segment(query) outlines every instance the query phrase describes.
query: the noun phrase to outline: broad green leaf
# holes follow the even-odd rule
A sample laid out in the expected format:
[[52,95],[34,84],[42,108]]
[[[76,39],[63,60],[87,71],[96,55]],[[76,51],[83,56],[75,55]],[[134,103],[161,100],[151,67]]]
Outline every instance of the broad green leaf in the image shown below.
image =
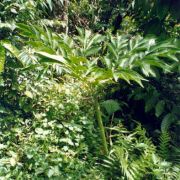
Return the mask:
[[172,113],[170,113],[166,115],[163,119],[161,125],[161,131],[163,132],[167,132],[170,126],[176,119],[175,115]]
[[68,61],[69,59],[72,63],[76,64],[80,64],[79,65],[82,63],[88,63],[88,61],[85,57],[77,56],[71,56],[71,54],[68,58]]
[[118,102],[114,100],[110,99],[111,100],[107,100],[102,103],[102,107],[104,107],[108,114],[109,115],[111,115],[117,111],[121,109],[121,108]]
[[31,25],[27,25],[22,23],[18,23],[16,24],[17,26],[17,28],[21,31],[19,32],[21,36],[22,34],[22,36],[34,39],[37,39],[37,37],[35,33],[34,28],[31,27]]
[[2,41],[2,46],[9,51],[18,59],[19,59],[19,55],[20,53],[18,49],[9,42],[7,41]]
[[111,69],[112,67],[112,62],[110,58],[106,57],[105,58],[104,56],[103,61],[107,67],[107,68]]
[[90,48],[86,50],[85,50],[84,54],[86,55],[84,56],[90,56],[95,54],[98,53],[101,47],[100,47],[95,46]]
[[104,38],[104,37],[98,34],[95,35],[89,40],[87,48],[89,48],[98,43],[102,42]]
[[60,55],[56,55],[50,54],[46,52],[40,52],[42,51],[38,52],[35,52],[38,54],[49,59],[51,59],[55,61],[57,62],[55,63],[64,63],[62,64],[66,63],[66,60]]
[[160,101],[156,104],[155,110],[155,114],[157,118],[158,117],[163,113],[165,104],[165,101],[162,100]]
[[142,72],[143,72],[145,76],[150,76],[150,75],[155,77],[156,75],[154,71],[149,64],[147,64],[143,63],[142,66]]
[[119,78],[124,80],[128,83],[130,84],[130,81],[134,81],[139,84],[139,85],[143,87],[142,81],[145,80],[147,79],[145,79],[139,74],[137,72],[130,69],[122,69],[121,67],[121,69],[117,71],[117,72],[119,76]]
[[118,55],[115,49],[112,45],[113,44],[108,44],[108,47],[110,51],[115,57],[117,59],[118,59]]
[[175,55],[171,54],[170,54],[166,56],[173,60],[177,62],[179,62],[179,60]]

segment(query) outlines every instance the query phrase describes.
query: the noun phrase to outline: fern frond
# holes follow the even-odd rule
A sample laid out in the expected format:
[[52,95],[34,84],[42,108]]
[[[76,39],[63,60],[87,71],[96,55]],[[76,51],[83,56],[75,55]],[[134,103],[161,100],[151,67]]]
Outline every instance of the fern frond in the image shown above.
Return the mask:
[[[150,139],[147,138],[145,129],[142,128],[140,123],[134,131],[135,132],[129,132],[123,127],[121,132],[120,129],[115,133],[119,132],[118,133],[115,137],[116,137],[116,141],[114,146],[112,147],[113,149],[109,157],[104,161],[104,165],[112,172],[118,175],[120,179],[123,177],[128,180],[132,180],[141,179],[148,177],[149,177],[149,171],[147,174],[147,169],[154,166],[152,156],[155,152],[155,148]],[[122,127],[121,125],[120,128]]]
[[[104,159],[102,165],[106,168],[109,175],[111,177],[116,175],[116,179],[138,180],[147,179],[166,179],[170,180],[177,179],[179,167],[175,166],[170,162],[161,159],[169,159],[169,149],[171,137],[166,131],[161,134],[160,140],[159,153],[161,157],[158,156],[156,149],[154,145],[151,140],[146,136],[146,132],[144,128],[139,123],[136,128],[133,132],[130,132],[122,126],[122,125],[113,129],[116,134],[111,138],[115,138],[115,141],[111,151],[110,155]],[[121,130],[122,127],[122,132]]]
[[179,164],[180,166],[180,148],[175,146],[172,146],[171,148],[171,152],[169,156],[169,160],[174,163],[177,164]]
[[164,159],[168,159],[169,155],[169,150],[170,142],[171,138],[168,132],[162,132],[159,139],[160,140],[159,151],[160,156]]
[[173,113],[170,113],[166,115],[163,119],[161,125],[161,131],[164,132],[168,131],[168,130],[171,125],[175,120],[175,117]]

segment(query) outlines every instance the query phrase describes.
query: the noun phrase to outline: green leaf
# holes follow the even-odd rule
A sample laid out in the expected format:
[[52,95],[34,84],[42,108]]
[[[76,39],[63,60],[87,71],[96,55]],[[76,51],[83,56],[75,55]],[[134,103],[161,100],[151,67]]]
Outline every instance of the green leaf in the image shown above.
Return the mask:
[[170,126],[176,119],[175,115],[172,113],[170,113],[166,115],[163,119],[161,125],[161,131],[163,132],[167,132]]
[[52,178],[54,176],[59,176],[60,174],[59,167],[57,166],[51,167],[53,166],[51,166],[47,173],[48,178]]
[[28,38],[37,39],[34,29],[33,27],[32,29],[32,26],[21,23],[17,23],[17,25],[16,23],[18,30],[19,28],[20,34],[21,35]]
[[117,60],[118,58],[118,53],[116,52],[114,46],[113,48],[113,44],[108,44],[109,51],[113,54],[111,55],[114,55]]
[[19,59],[19,54],[20,54],[19,50],[8,41],[2,41],[2,46],[9,51],[18,59]]
[[149,64],[142,63],[142,71],[145,76],[150,76],[151,74],[154,78],[156,75],[155,73]]
[[52,0],[46,0],[49,7],[52,12]]
[[154,95],[154,96],[150,98],[147,100],[146,99],[145,106],[145,112],[147,112],[151,111],[154,107],[154,105],[157,101],[157,96]]
[[0,106],[0,113],[5,114],[3,113],[7,113],[7,111],[4,107]]
[[35,131],[37,134],[43,134],[44,130],[41,128],[36,128]]
[[25,91],[25,93],[24,94],[28,97],[32,99],[33,98],[33,94],[29,91]]
[[101,107],[104,107],[108,114],[109,115],[111,115],[117,111],[121,109],[121,108],[118,102],[114,100],[111,99],[109,100],[104,101],[101,105],[103,106]]
[[160,101],[156,104],[155,110],[155,114],[157,118],[158,117],[163,113],[165,104],[165,101],[162,100]]
[[57,63],[63,63],[63,64],[67,61],[60,55],[56,55],[50,54],[46,52],[36,52],[36,54],[38,54],[49,59],[51,59],[55,61]]
[[173,60],[177,62],[179,62],[179,60],[175,55],[171,54],[170,54],[166,56]]
[[119,71],[117,72],[119,76],[119,78],[124,80],[128,83],[130,84],[130,81],[135,81],[137,83],[142,87],[143,87],[142,80],[147,80],[145,79],[139,74],[137,72],[130,69],[125,69],[119,68]]
[[90,56],[95,54],[99,52],[100,48],[100,47],[95,46],[93,47],[92,47],[86,50],[84,54],[86,55],[84,56]]
[[1,74],[4,70],[5,58],[5,51],[4,47],[0,45],[0,72]]

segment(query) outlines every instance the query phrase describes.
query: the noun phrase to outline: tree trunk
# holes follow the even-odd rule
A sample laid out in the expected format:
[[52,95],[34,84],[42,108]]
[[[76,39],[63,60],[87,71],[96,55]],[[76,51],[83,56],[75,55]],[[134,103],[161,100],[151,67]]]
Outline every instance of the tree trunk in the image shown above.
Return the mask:
[[66,34],[68,34],[68,12],[69,0],[64,0],[64,4],[62,5],[64,5],[64,9],[63,20],[65,23],[65,27],[66,25],[65,30]]

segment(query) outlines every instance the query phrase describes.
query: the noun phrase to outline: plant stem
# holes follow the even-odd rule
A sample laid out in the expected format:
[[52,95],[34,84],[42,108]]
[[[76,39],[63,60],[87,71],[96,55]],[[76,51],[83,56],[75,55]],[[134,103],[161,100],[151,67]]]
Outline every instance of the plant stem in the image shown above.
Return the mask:
[[114,112],[113,114],[110,121],[110,125],[109,138],[109,142],[111,147],[112,145],[112,141],[111,137],[112,129],[111,130],[114,118]]
[[96,115],[98,123],[98,124],[100,131],[100,135],[102,140],[103,150],[105,155],[108,155],[108,148],[105,134],[105,130],[103,125],[101,113],[99,104],[97,100],[95,100],[95,105]]
[[69,22],[68,16],[68,12],[69,0],[64,0],[64,12],[63,21],[65,21],[66,27],[65,32],[67,36],[68,33],[68,20]]

